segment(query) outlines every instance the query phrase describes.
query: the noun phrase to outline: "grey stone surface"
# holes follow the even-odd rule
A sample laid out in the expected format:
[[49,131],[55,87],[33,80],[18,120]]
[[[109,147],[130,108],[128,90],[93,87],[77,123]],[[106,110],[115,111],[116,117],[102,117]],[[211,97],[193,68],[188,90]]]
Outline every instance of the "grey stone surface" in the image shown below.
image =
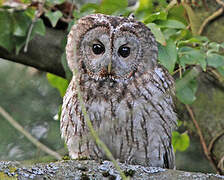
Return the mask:
[[[100,163],[92,160],[84,160],[80,161],[76,160],[65,160],[56,162],[48,163],[43,163],[32,165],[24,165],[18,162],[2,161],[0,163],[0,179],[17,179],[21,180],[34,179],[42,180],[50,179],[59,180],[63,179],[84,180],[102,179],[104,180],[108,179],[109,180],[120,180],[121,178],[118,172],[114,167],[113,163],[109,161],[105,161]],[[119,164],[123,172],[131,179],[137,180],[144,179],[174,180],[205,180],[209,179],[214,180],[222,179],[224,180],[224,176],[219,175],[215,174],[207,174],[191,172],[187,172],[175,170],[165,169],[153,167],[146,167],[138,165],[133,165]]]

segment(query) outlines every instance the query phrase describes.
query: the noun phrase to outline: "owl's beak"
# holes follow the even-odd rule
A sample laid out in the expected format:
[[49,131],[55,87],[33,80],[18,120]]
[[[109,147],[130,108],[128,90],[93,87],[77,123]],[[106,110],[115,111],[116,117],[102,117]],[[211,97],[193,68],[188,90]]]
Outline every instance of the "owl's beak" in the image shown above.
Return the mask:
[[111,75],[111,67],[112,65],[111,60],[108,65],[107,71],[109,75],[110,73]]

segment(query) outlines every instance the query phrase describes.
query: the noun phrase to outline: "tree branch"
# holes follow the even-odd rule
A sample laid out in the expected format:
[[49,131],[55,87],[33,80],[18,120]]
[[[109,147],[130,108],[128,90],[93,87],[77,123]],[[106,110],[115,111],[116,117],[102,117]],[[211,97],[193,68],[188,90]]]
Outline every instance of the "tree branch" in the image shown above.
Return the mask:
[[217,173],[221,174],[222,173],[220,169],[218,168],[216,162],[215,164],[214,160],[211,155],[206,144],[205,140],[200,127],[199,126],[198,122],[196,120],[193,112],[189,105],[186,104],[185,107],[186,107],[189,114],[195,126],[197,132],[199,136],[200,140],[204,153],[206,157],[210,162],[212,166],[213,166]]
[[29,47],[27,52],[26,53],[22,51],[17,55],[16,54],[11,52],[11,53],[7,52],[6,50],[0,47],[0,58],[11,61],[19,63],[37,68],[39,70],[49,72],[57,75],[63,77],[65,77],[65,72],[61,63],[61,57],[63,52],[62,45],[62,40],[66,37],[66,33],[61,30],[55,30],[50,28],[46,28],[46,32],[45,36],[42,36],[36,35],[34,39],[29,42]]
[[224,9],[222,6],[221,8],[220,8],[211,15],[205,19],[200,27],[199,31],[198,32],[199,35],[201,35],[203,31],[207,24],[222,14]]
[[63,159],[62,158],[61,155],[54,151],[49,148],[40,142],[35,138],[27,131],[16,121],[0,106],[0,113],[11,125],[21,133],[31,142],[44,152],[54,157],[59,160]]

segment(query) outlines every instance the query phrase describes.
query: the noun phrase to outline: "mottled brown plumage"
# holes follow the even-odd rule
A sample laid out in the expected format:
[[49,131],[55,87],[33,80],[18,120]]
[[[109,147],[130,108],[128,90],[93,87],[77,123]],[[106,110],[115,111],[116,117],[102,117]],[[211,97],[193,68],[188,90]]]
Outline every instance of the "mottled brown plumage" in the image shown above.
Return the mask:
[[67,57],[69,66],[73,71],[75,67],[79,70],[78,77],[72,79],[66,93],[63,103],[61,119],[61,130],[62,136],[65,140],[71,157],[76,158],[83,156],[87,156],[94,159],[105,159],[105,153],[94,142],[90,134],[82,112],[81,108],[77,95],[77,83],[79,83],[83,97],[86,109],[94,127],[103,142],[108,146],[115,158],[127,163],[169,168],[173,168],[175,163],[171,139],[171,132],[176,124],[176,115],[174,111],[172,96],[174,92],[172,77],[168,74],[167,70],[157,63],[157,44],[154,37],[151,32],[143,23],[136,21],[132,18],[117,17],[98,14],[94,14],[81,18],[73,27],[70,32],[66,49]]

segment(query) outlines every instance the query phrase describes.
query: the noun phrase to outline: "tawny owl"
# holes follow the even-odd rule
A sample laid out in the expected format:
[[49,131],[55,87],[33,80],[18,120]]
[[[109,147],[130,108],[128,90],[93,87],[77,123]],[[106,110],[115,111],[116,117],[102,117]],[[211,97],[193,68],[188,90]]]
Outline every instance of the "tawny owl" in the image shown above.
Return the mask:
[[131,17],[127,18],[123,17],[109,16],[101,14],[92,14],[78,20],[77,24],[73,26],[68,37],[68,41],[66,49],[68,63],[72,72],[76,67],[79,71],[77,77],[73,77],[63,101],[61,120],[61,130],[62,136],[65,140],[71,157],[76,158],[84,156],[95,159],[106,159],[104,151],[97,146],[94,141],[89,132],[88,127],[83,115],[77,93],[77,83],[78,83],[83,97],[84,103],[91,121],[101,140],[105,143],[112,153],[115,158],[122,162],[158,167],[173,168],[175,163],[174,155],[171,140],[171,132],[176,124],[176,116],[172,96],[174,92],[173,79],[164,68],[157,63],[157,57],[158,51],[156,41],[150,30],[142,23],[135,20]]

